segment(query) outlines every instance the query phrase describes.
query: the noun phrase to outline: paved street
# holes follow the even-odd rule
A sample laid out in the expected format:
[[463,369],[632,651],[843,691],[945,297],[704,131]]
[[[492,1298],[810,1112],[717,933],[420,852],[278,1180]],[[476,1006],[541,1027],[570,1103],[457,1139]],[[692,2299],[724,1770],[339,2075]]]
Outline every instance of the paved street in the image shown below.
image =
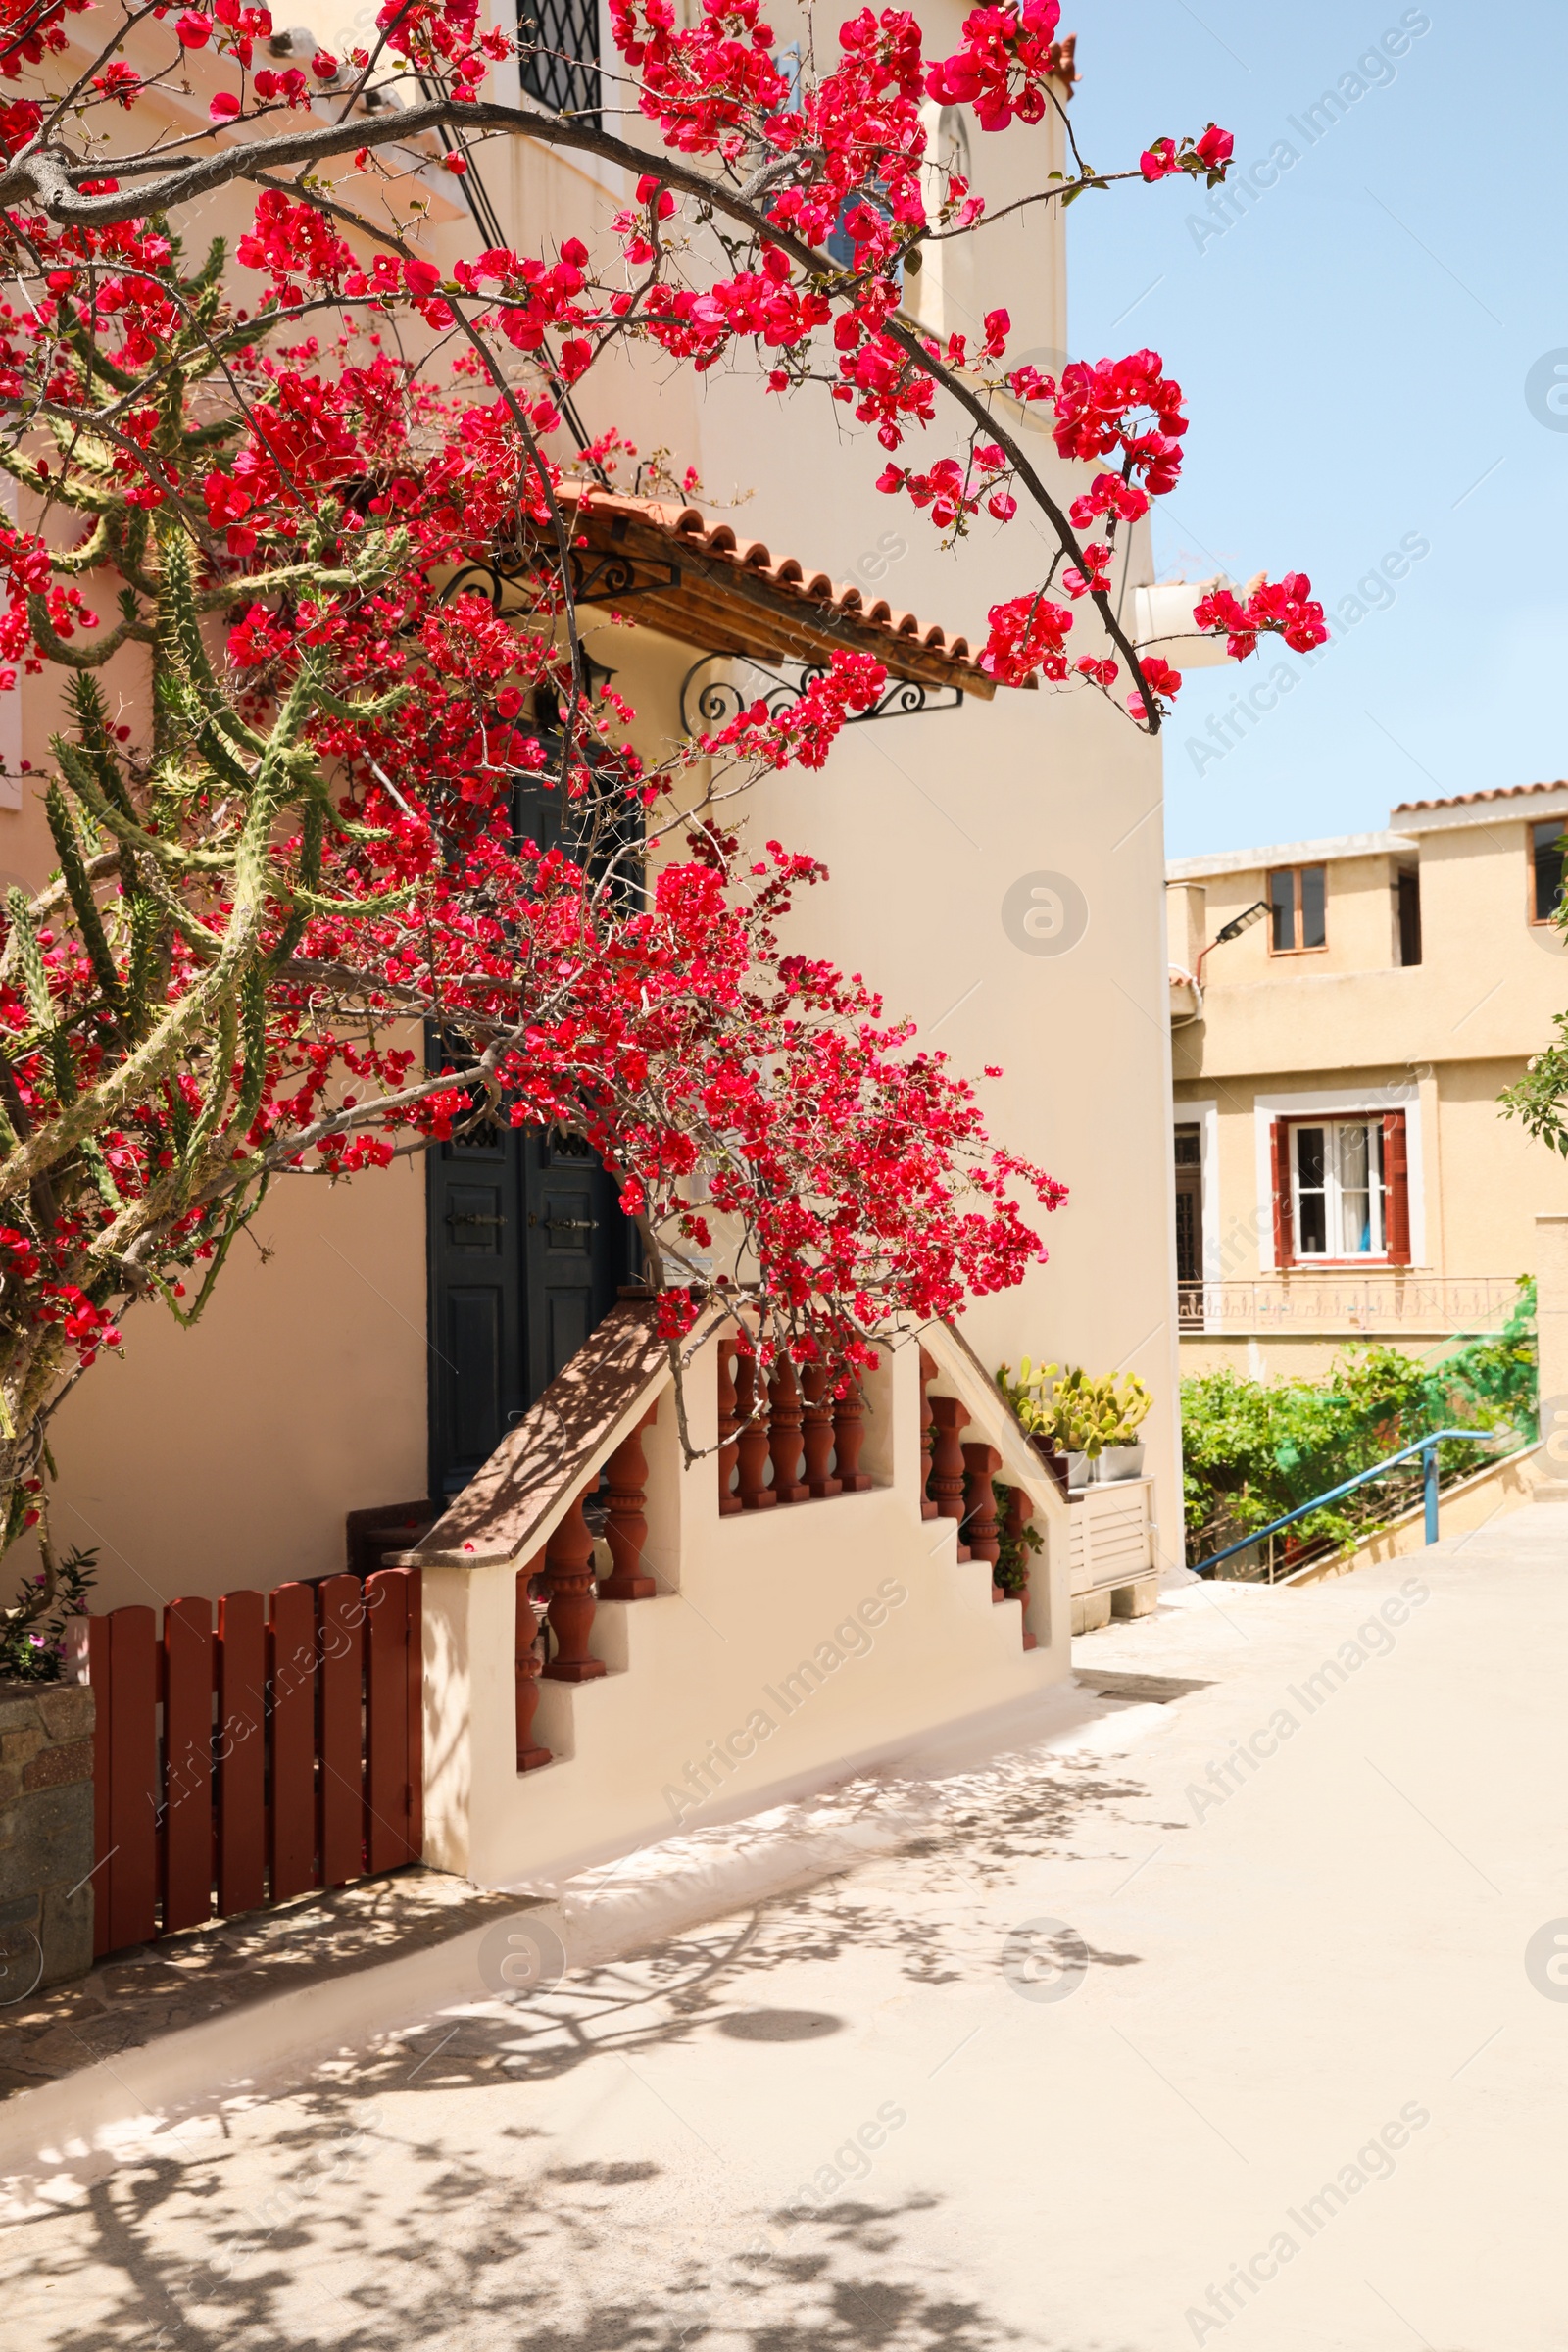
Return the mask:
[[1568,1510],[1538,1508],[1429,1554],[1297,1594],[1198,1587],[1077,1645],[1080,1676],[1113,1695],[1067,1694],[1041,1740],[991,1755],[935,1757],[839,1792],[832,1812],[864,1834],[872,1857],[844,1874],[513,2003],[485,2001],[215,2115],[188,2115],[114,2169],[67,2155],[5,2238],[7,2340],[48,2351],[530,2346],[545,2352],[1152,2352],[1223,2341],[1226,2352],[1560,2352],[1567,2327],[1556,2244],[1567,2186],[1568,1967],[1538,1932],[1568,1919]]

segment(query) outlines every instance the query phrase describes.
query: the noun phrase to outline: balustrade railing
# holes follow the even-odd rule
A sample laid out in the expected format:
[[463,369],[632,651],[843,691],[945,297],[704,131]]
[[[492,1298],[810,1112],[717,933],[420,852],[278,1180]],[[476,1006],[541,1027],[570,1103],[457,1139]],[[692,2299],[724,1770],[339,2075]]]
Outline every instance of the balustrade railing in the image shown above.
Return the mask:
[[1404,1331],[1429,1331],[1459,1336],[1497,1330],[1518,1302],[1518,1284],[1510,1277],[1442,1278],[1392,1271],[1360,1275],[1302,1269],[1272,1278],[1179,1285],[1179,1323],[1186,1333],[1249,1334],[1324,1332],[1348,1336]]
[[857,1383],[836,1396],[837,1375],[833,1367],[818,1362],[799,1372],[789,1359],[781,1359],[765,1380],[754,1355],[742,1352],[733,1335],[717,1342],[718,1435],[717,1478],[720,1515],[727,1516],[869,1491],[875,1481],[858,1466],[864,1443],[865,1396]]
[[[606,1494],[601,1503],[599,1478],[582,1487],[545,1545],[516,1574],[516,1760],[519,1773],[551,1763],[553,1754],[531,1737],[543,1679],[578,1684],[605,1675],[607,1667],[587,1646],[599,1599],[636,1601],[655,1596],[658,1584],[643,1566],[649,1532],[646,1514],[648,1468],[642,1434],[657,1422],[662,1402],[656,1399],[610,1456],[604,1467]],[[595,1578],[596,1534],[588,1513],[599,1523],[599,1538],[610,1552],[610,1571]]]

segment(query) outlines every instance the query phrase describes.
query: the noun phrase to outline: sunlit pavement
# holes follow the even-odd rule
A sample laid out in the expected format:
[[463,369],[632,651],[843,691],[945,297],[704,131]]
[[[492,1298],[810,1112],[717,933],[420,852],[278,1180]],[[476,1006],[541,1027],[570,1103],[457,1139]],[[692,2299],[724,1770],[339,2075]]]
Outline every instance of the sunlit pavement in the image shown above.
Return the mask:
[[1568,1510],[1536,1508],[1412,1559],[1298,1594],[1198,1587],[1077,1645],[1080,1674],[1153,1676],[1155,1703],[1102,1703],[1076,1747],[1028,1747],[857,1784],[837,1800],[846,1815],[906,1814],[899,1852],[550,1990],[453,2016],[247,2105],[183,2117],[120,2165],[57,2164],[43,2200],[6,2231],[6,2341],[43,2348],[514,2346],[561,2352],[701,2346],[716,2352],[970,2352],[1009,2344],[1129,2352],[1210,2343],[1299,2352],[1559,2352],[1568,2334],[1560,2255],[1568,2034]]

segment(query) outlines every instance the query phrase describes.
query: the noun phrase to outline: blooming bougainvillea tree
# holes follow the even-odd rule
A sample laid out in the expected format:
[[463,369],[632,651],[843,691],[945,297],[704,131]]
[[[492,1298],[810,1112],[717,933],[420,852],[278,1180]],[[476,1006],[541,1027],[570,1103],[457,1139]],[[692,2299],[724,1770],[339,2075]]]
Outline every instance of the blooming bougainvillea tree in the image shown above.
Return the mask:
[[[0,691],[53,669],[65,683],[42,797],[59,865],[39,894],[9,893],[0,959],[0,1522],[8,1542],[42,1513],[49,1415],[142,1298],[194,1317],[270,1183],[342,1180],[485,1117],[566,1125],[601,1152],[642,1233],[663,1331],[678,1350],[713,1250],[751,1297],[759,1346],[855,1368],[878,1330],[1015,1282],[1041,1248],[1027,1215],[1062,1198],[1051,1177],[989,1143],[971,1093],[856,982],[788,952],[781,919],[821,871],[808,855],[746,844],[728,803],[752,773],[823,760],[844,718],[877,699],[883,671],[851,653],[782,717],[760,706],[654,767],[627,747],[628,707],[588,687],[571,589],[573,535],[619,444],[576,427],[581,383],[609,353],[697,371],[762,361],[759,399],[823,395],[865,431],[879,485],[951,538],[1032,504],[1056,551],[1036,588],[994,609],[981,662],[1000,683],[1102,693],[1154,733],[1181,678],[1129,642],[1107,591],[1113,546],[1180,475],[1183,394],[1150,350],[1051,375],[1007,361],[1008,317],[992,311],[977,343],[923,330],[900,294],[916,247],[984,231],[984,200],[952,169],[931,197],[929,102],[967,108],[984,133],[1036,122],[1066,94],[1056,0],[976,9],[952,55],[929,57],[908,14],[865,9],[837,25],[820,64],[782,61],[758,0],[707,0],[688,30],[665,0],[614,0],[612,27],[641,144],[580,116],[496,102],[484,83],[517,40],[481,24],[475,0],[386,0],[373,41],[341,57],[274,40],[266,8],[211,0],[182,9],[0,0],[0,216],[9,290],[0,306],[0,459],[22,501],[1,534]],[[536,253],[490,245],[442,269],[423,248],[419,174],[442,164],[461,181],[488,142],[515,139],[595,157],[626,176],[596,252],[576,237]],[[1211,594],[1196,616],[1244,660],[1264,632],[1308,647],[1324,634],[1307,580]],[[1112,178],[1223,177],[1231,140],[1211,123],[1194,138],[1159,135],[1124,173],[1074,167],[1024,201],[1060,204]],[[254,211],[233,251],[184,252],[193,208],[222,186],[246,188]],[[1064,510],[1007,421],[1034,406],[1088,482]],[[509,614],[449,585],[503,544],[527,592]],[[516,818],[518,779],[558,796],[557,846],[535,842]],[[1095,645],[1074,652],[1078,608],[1098,616]]]

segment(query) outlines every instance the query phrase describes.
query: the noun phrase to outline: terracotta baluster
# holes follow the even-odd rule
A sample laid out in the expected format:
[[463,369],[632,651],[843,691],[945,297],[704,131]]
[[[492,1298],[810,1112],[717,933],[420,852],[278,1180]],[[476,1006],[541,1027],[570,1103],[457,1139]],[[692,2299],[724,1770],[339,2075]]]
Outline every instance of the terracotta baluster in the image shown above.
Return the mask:
[[847,1376],[850,1385],[845,1396],[834,1399],[833,1422],[836,1458],[835,1473],[844,1494],[869,1492],[873,1484],[871,1477],[858,1469],[858,1462],[864,1437],[863,1420],[864,1406],[857,1376],[852,1368],[840,1367],[840,1376]]
[[546,1545],[546,1565],[550,1591],[548,1616],[558,1652],[544,1671],[546,1678],[577,1683],[606,1674],[605,1663],[591,1654],[587,1643],[597,1607],[592,1567],[593,1538],[583,1517],[582,1504],[597,1493],[597,1480],[574,1497],[565,1515]]
[[1031,1498],[1021,1487],[1014,1486],[1009,1489],[1009,1498],[1005,1525],[1008,1536],[1019,1545],[1018,1556],[1023,1573],[1023,1582],[1015,1597],[1020,1601],[1024,1618],[1022,1644],[1026,1652],[1037,1646],[1036,1637],[1029,1631],[1027,1620],[1030,1592],[1028,1563],[1030,1554],[1021,1542],[1023,1530],[1032,1521],[1034,1506]]
[[934,1426],[931,1402],[927,1395],[929,1384],[936,1376],[938,1366],[923,1347],[919,1351],[920,1384],[921,1478],[920,1490],[922,1520],[930,1520],[940,1516],[940,1506],[931,1490]]
[[810,1495],[815,1498],[828,1498],[842,1492],[842,1482],[828,1470],[834,1446],[833,1401],[829,1395],[830,1377],[827,1365],[817,1362],[807,1366],[803,1372],[805,1478]]
[[802,1448],[802,1397],[794,1366],[787,1356],[779,1356],[769,1387],[770,1426],[769,1448],[773,1469],[772,1493],[781,1505],[809,1498],[810,1488],[801,1480]]
[[738,1442],[738,1494],[743,1509],[751,1510],[774,1507],[779,1497],[763,1481],[769,1454],[766,1413],[756,1419],[749,1418],[761,1395],[756,1356],[741,1353],[737,1365],[737,1408],[741,1424]]
[[[960,1433],[968,1424],[970,1416],[957,1398],[939,1396],[931,1400],[934,1434],[931,1487],[938,1503],[938,1516],[961,1521],[964,1515],[965,1464]],[[960,1537],[956,1553],[960,1560],[969,1558],[969,1553]]]
[[737,1391],[734,1375],[735,1345],[732,1337],[720,1337],[717,1347],[718,1415],[719,1449],[718,1454],[719,1512],[721,1516],[738,1514],[743,1507],[739,1494],[732,1492],[731,1483],[738,1455]]
[[609,1511],[604,1533],[612,1560],[612,1574],[599,1580],[599,1597],[631,1601],[656,1594],[656,1580],[641,1567],[649,1531],[645,1514],[648,1468],[640,1434],[658,1418],[657,1400],[610,1458],[607,1467],[609,1482]]
[[[1003,1460],[999,1449],[988,1443],[965,1443],[961,1449],[965,1467],[964,1531],[971,1556],[987,1561],[994,1568],[1000,1557],[999,1524],[992,1481]],[[999,1600],[1006,1596],[993,1584],[993,1598]]]
[[544,1570],[545,1560],[543,1550],[517,1574],[515,1650],[516,1763],[519,1774],[552,1761],[551,1751],[532,1741],[532,1724],[538,1702],[541,1662],[538,1647],[539,1625],[530,1594],[532,1580]]

